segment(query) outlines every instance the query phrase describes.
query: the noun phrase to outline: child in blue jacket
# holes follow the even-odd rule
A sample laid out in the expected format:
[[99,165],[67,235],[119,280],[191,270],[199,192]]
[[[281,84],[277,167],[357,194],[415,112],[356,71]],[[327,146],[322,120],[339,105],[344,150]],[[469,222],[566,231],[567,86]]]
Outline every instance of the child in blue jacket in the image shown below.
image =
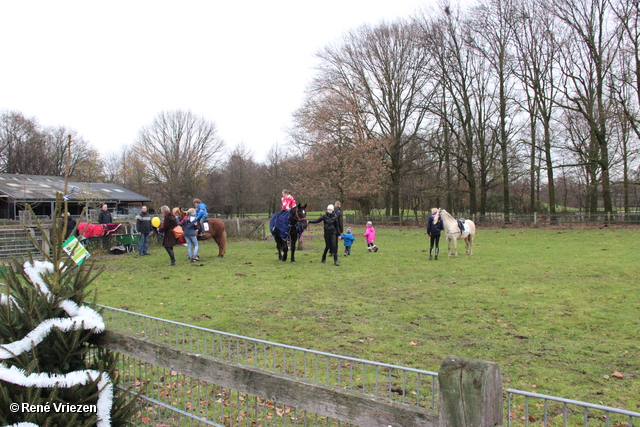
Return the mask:
[[198,221],[200,225],[200,234],[203,235],[205,231],[208,231],[208,223],[205,227],[208,217],[207,207],[204,203],[203,204],[199,198],[194,198],[193,202],[196,212],[195,217]]
[[342,234],[340,238],[343,240],[345,248],[344,256],[350,256],[351,250],[351,248],[355,239],[356,238],[352,235],[352,231],[351,227],[347,227],[346,233]]

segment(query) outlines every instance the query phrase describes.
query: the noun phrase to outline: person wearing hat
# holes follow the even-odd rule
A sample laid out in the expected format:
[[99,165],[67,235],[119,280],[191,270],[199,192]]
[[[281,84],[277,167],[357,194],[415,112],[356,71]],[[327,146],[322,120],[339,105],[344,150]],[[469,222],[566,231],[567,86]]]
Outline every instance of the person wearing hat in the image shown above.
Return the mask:
[[355,239],[355,237],[353,236],[351,227],[348,227],[345,233],[340,236],[340,237],[343,241],[345,247],[344,256],[350,256],[351,252],[351,248]]
[[326,264],[326,256],[329,251],[334,257],[334,265],[339,266],[337,251],[337,245],[338,237],[343,233],[342,226],[338,216],[334,212],[334,205],[329,204],[326,211],[322,216],[315,220],[309,221],[312,224],[323,222],[324,228],[325,249],[324,250],[321,262]]
[[375,245],[375,241],[376,233],[375,229],[373,226],[371,221],[366,222],[366,230],[364,234],[362,235],[366,238],[367,248],[368,252],[377,252],[379,248]]
[[342,230],[344,229],[343,224],[343,218],[341,208],[341,202],[337,200],[334,204],[334,212],[337,218],[337,220],[339,224],[339,229]]

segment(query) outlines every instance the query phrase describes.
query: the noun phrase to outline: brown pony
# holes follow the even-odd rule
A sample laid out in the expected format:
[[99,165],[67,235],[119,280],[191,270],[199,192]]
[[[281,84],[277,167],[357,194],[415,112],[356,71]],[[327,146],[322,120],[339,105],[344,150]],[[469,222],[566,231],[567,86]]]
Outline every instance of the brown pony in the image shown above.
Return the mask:
[[209,226],[209,230],[203,233],[204,235],[198,235],[198,241],[205,241],[213,238],[217,244],[219,248],[219,252],[218,257],[223,257],[226,252],[226,236],[225,226],[224,222],[219,219],[215,218],[208,218],[207,222]]
[[[205,241],[213,238],[219,248],[219,252],[218,257],[223,257],[226,252],[226,231],[224,222],[216,218],[210,218],[206,220],[210,229],[197,237],[198,241]],[[179,223],[186,215],[187,211],[180,207],[176,207],[172,211],[177,218]]]

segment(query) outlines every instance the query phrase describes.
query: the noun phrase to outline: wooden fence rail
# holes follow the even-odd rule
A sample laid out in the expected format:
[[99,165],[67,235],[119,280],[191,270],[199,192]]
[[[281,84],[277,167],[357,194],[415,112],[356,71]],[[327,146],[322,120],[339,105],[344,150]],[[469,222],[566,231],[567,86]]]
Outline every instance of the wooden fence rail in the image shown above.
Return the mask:
[[316,414],[354,425],[370,427],[463,427],[494,427],[502,424],[502,378],[498,364],[450,356],[444,360],[439,377],[439,412],[432,410],[396,402],[390,403],[376,397],[345,389],[255,368],[184,350],[119,332],[108,330],[93,339],[92,344],[158,367],[175,371],[190,377],[270,400],[277,401]]

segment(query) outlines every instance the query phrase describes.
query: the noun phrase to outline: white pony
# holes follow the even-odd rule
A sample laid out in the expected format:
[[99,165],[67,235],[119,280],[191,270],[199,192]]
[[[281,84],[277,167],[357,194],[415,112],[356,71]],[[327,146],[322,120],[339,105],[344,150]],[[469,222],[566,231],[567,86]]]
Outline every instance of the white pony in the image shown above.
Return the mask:
[[448,247],[448,257],[452,256],[451,247],[451,243],[453,240],[454,254],[456,258],[458,257],[457,248],[457,240],[464,239],[465,241],[466,255],[472,255],[472,250],[473,240],[475,236],[476,228],[474,222],[470,220],[464,220],[464,231],[460,230],[457,220],[452,217],[446,210],[441,208],[439,212],[442,218]]

